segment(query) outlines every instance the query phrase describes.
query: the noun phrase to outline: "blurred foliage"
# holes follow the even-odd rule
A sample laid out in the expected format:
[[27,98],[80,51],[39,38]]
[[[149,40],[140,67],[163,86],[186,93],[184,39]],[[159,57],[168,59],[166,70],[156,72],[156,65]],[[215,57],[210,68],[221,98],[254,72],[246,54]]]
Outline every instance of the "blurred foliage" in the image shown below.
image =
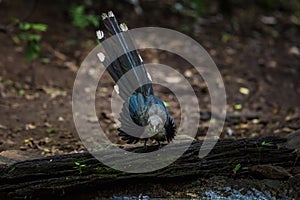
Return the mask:
[[219,10],[222,12],[227,12],[227,11],[231,12],[235,10],[237,8],[248,8],[252,6],[257,7],[263,10],[270,11],[285,11],[294,12],[300,14],[300,1],[298,0],[251,0],[247,1],[233,0],[218,0],[219,2]]
[[179,11],[184,13],[187,14],[195,16],[202,16],[206,14],[207,14],[207,10],[206,5],[204,0],[182,0],[184,1],[179,1],[174,3],[174,5],[175,9],[179,10]]
[[256,0],[257,4],[261,7],[265,9],[272,10],[281,10],[288,11],[299,12],[300,10],[300,1],[298,0]]
[[35,23],[22,22],[18,19],[15,19],[15,23],[18,25],[19,33],[17,36],[13,37],[13,41],[17,44],[19,44],[21,40],[26,42],[25,57],[26,62],[30,62],[39,57],[40,49],[41,49],[40,44],[41,36],[41,32],[45,32],[47,29],[47,25],[43,24]]
[[79,5],[72,5],[69,12],[72,19],[72,24],[76,27],[83,29],[91,25],[96,27],[100,25],[99,24],[100,17],[92,14],[86,14],[85,11],[85,5],[83,4]]
[[186,2],[190,2],[190,6],[194,11],[195,9],[196,14],[199,15],[205,15],[207,12],[206,4],[205,4],[204,0],[191,0],[193,1],[188,1]]
[[213,7],[214,12],[219,12],[224,13],[231,14],[237,9],[247,9],[251,7],[255,7],[267,11],[284,11],[293,12],[300,15],[300,0],[251,0],[247,1],[233,0],[183,0],[179,1],[174,1],[174,7],[178,10],[182,11],[185,13],[191,13],[192,10],[193,16],[204,16],[210,13]]

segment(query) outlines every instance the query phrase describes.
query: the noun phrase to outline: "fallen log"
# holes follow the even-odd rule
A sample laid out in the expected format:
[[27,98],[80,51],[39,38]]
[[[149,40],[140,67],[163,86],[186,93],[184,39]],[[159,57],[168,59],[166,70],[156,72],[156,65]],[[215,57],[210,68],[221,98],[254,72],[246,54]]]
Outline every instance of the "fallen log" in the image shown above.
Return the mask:
[[[160,184],[177,186],[181,183],[199,179],[207,179],[215,177],[226,177],[229,179],[256,179],[260,180],[265,179],[285,181],[290,184],[290,189],[294,198],[298,197],[300,189],[299,182],[300,178],[300,161],[298,161],[299,153],[294,149],[285,148],[286,139],[270,136],[257,138],[233,140],[234,139],[225,139],[219,140],[212,151],[201,160],[198,155],[202,142],[198,141],[193,142],[186,152],[175,162],[162,169],[147,173],[127,173],[113,169],[103,164],[96,159],[89,153],[80,153],[54,156],[19,162],[0,168],[0,199],[9,198],[23,198],[32,199],[40,198],[42,199],[72,196],[85,192],[97,190],[97,194],[107,196],[133,189],[133,187],[142,187],[141,190],[148,185]],[[134,152],[140,152],[144,151],[143,147],[132,148],[126,150]],[[113,151],[109,159],[120,159]],[[146,151],[153,151],[157,147],[151,146]]]

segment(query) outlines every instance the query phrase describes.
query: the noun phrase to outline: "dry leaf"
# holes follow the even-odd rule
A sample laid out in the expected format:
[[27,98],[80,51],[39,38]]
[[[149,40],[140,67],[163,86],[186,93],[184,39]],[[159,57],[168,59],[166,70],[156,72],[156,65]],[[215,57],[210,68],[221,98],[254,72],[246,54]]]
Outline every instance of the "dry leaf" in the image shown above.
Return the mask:
[[45,92],[46,94],[50,95],[51,98],[54,98],[58,96],[66,96],[67,94],[67,92],[58,88],[43,86],[42,88]]
[[36,125],[33,123],[29,123],[31,124],[26,124],[25,126],[25,130],[31,130],[36,129]]
[[191,70],[186,70],[184,73],[185,76],[189,78],[192,77],[193,73],[192,74]]
[[172,77],[166,77],[165,81],[166,79],[166,82],[171,83],[177,83],[181,82],[181,78],[179,77],[174,76]]
[[9,129],[7,127],[1,124],[0,125],[0,129]]
[[300,51],[298,47],[294,46],[289,49],[289,54],[293,55],[300,56]]

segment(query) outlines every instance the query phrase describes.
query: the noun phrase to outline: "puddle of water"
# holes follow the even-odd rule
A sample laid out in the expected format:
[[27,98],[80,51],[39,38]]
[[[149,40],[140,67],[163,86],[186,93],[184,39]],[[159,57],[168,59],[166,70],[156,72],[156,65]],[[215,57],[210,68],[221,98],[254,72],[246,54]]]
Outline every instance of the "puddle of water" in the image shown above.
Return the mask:
[[268,192],[262,192],[254,188],[251,188],[253,189],[247,191],[243,191],[244,189],[237,190],[230,187],[226,187],[225,190],[225,194],[219,194],[216,192],[211,190],[206,192],[205,193],[205,197],[199,197],[199,199],[224,200],[293,200],[293,198],[286,197],[278,199],[279,198],[274,197]]
[[[139,194],[138,196],[124,195],[114,195],[110,198],[108,199],[115,200],[149,200],[154,198],[151,198],[147,195]],[[103,200],[103,198],[102,198],[96,197],[98,198],[92,199],[95,200]]]
[[[277,198],[271,195],[270,192],[263,192],[253,188],[247,191],[246,192],[244,188],[237,190],[230,187],[225,187],[223,192],[210,190],[205,192],[202,196],[196,196],[191,199],[208,200],[294,200],[293,198],[287,197],[281,198]],[[179,198],[172,197],[164,198],[156,198],[158,197],[153,198],[149,197],[152,195],[146,195],[140,194],[136,196],[134,195],[115,195],[107,199],[115,200],[141,200],[162,199],[181,199]],[[108,198],[95,197],[97,198],[91,199],[94,200],[99,200],[106,199]],[[186,198],[180,198],[183,199],[188,199]]]

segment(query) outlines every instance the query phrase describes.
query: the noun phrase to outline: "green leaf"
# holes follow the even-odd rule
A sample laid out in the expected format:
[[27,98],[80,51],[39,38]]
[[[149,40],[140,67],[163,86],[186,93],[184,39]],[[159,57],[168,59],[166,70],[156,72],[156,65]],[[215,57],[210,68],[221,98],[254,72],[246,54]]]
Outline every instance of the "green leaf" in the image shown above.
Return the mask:
[[41,36],[37,34],[25,33],[23,32],[19,34],[19,38],[25,41],[40,41],[41,37]]
[[22,30],[26,31],[30,29],[31,28],[31,24],[29,23],[19,23],[19,29]]
[[41,37],[41,35],[35,34],[29,34],[28,36],[28,40],[31,41],[40,41]]
[[27,92],[23,89],[20,89],[19,92],[20,95],[23,95]]
[[77,5],[79,6],[74,6],[70,9],[73,9],[70,11],[74,13],[73,14],[78,16],[83,15],[85,8],[83,5]]
[[82,164],[79,162],[75,162],[73,163],[77,166],[75,167],[81,168],[86,167],[86,164]]
[[56,130],[52,129],[48,129],[45,131],[49,134],[57,133],[56,132]]
[[194,10],[195,10],[198,15],[205,15],[207,11],[206,11],[207,9],[206,8],[205,1],[203,0],[193,0],[191,5]]
[[39,56],[40,48],[40,47],[39,43],[35,41],[32,41],[27,43],[27,46],[25,50],[25,60],[28,62],[30,62],[35,59]]
[[41,31],[46,31],[48,27],[46,24],[38,23],[34,23],[22,22],[21,23],[19,19],[14,19],[14,22],[18,24],[19,30],[20,33],[16,36],[12,38],[15,43],[19,45],[21,39],[26,42],[25,55],[25,61],[30,62],[37,58],[38,58],[40,51],[41,47],[40,46],[41,35],[36,33],[36,32]]
[[27,33],[22,32],[18,35],[21,40],[28,40],[28,33]]
[[265,141],[264,141],[260,144],[263,146],[274,146],[274,145]]
[[239,110],[241,110],[243,108],[242,104],[235,104],[234,107],[234,109]]
[[46,31],[48,26],[45,24],[35,23],[37,24],[32,23],[28,23],[27,22],[23,23],[19,23],[19,29],[23,31],[27,31],[31,29],[39,31],[44,31],[42,32]]
[[40,45],[37,43],[33,43],[29,45],[33,46],[30,48],[32,48],[34,52],[39,53],[40,49]]
[[97,16],[90,14],[85,14],[85,8],[83,5],[80,5],[76,6],[72,6],[70,9],[70,14],[72,19],[72,23],[74,26],[79,28],[82,29],[86,28],[88,26],[92,25],[96,27],[97,26],[99,26],[99,22],[100,18]]
[[88,15],[87,14],[86,18],[90,23],[91,24],[96,27],[99,26],[99,19],[100,21],[99,17],[98,17],[94,15],[90,15],[92,14]]
[[46,64],[50,63],[50,59],[45,57],[46,58],[41,58],[41,62],[44,64]]
[[239,169],[240,171],[241,166],[240,162],[239,164],[237,164],[233,170],[234,174],[236,174]]
[[44,31],[42,32],[46,31],[48,26],[45,24],[31,24],[32,29],[39,31]]

